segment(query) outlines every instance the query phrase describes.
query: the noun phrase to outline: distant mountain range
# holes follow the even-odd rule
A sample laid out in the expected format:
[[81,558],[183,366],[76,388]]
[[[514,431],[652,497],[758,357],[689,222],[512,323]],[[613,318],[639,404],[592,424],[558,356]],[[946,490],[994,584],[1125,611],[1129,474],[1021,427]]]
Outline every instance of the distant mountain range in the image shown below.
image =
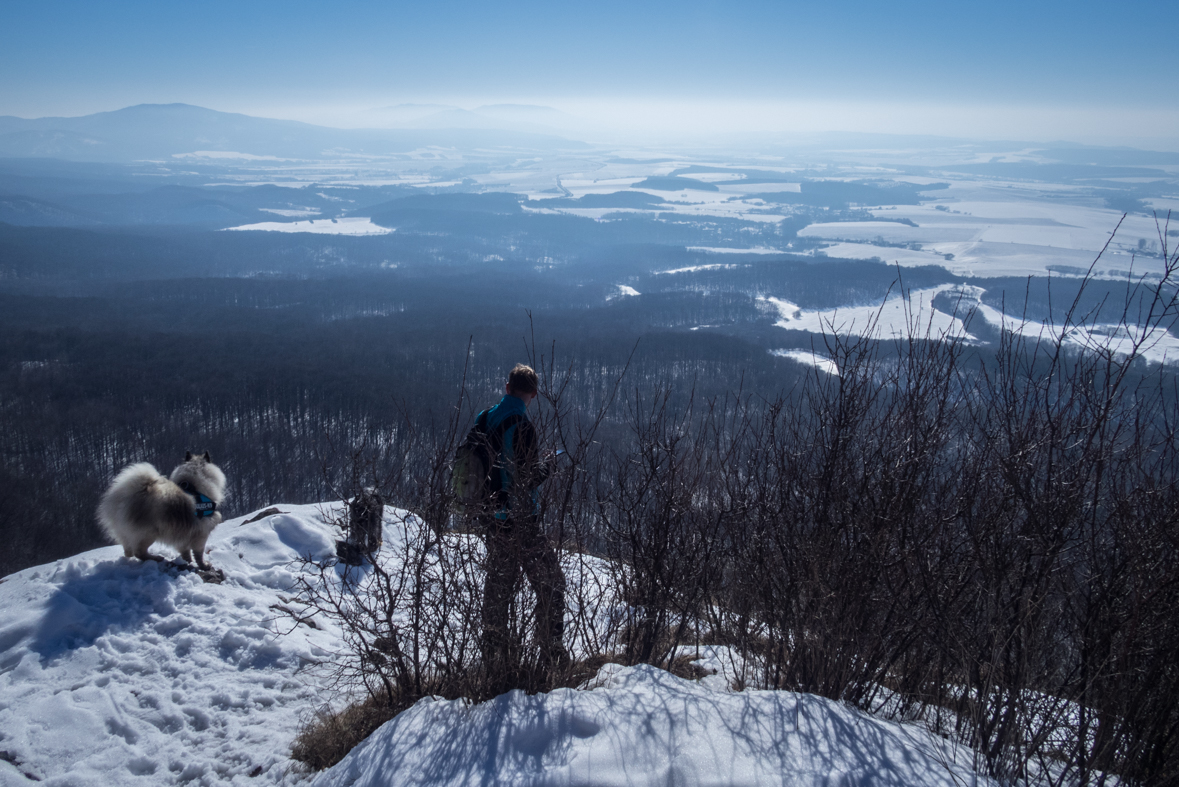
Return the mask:
[[400,128],[338,129],[292,121],[261,118],[182,104],[144,104],[113,111],[77,117],[52,117],[32,119],[0,116],[0,157],[37,157],[104,162],[124,162],[140,160],[166,160],[188,154],[216,154],[216,158],[263,157],[298,159],[337,159],[353,155],[392,155],[431,146],[460,148],[497,147],[550,151],[585,148],[586,144],[559,137],[552,128],[545,134],[524,127],[541,125],[534,120],[562,114],[549,108],[506,105],[483,107],[473,112],[440,105],[403,105],[386,109],[404,118]]

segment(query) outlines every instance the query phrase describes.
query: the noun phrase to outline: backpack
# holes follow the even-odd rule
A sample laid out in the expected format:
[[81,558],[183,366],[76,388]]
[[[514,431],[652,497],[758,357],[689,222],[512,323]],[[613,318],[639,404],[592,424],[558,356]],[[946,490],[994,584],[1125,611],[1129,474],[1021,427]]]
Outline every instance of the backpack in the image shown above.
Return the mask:
[[508,429],[525,419],[522,415],[514,414],[506,417],[490,434],[487,430],[488,410],[479,413],[474,425],[461,445],[457,448],[451,474],[451,486],[455,511],[461,515],[472,516],[488,512],[494,497],[503,490],[501,474],[493,471],[499,468],[504,436]]

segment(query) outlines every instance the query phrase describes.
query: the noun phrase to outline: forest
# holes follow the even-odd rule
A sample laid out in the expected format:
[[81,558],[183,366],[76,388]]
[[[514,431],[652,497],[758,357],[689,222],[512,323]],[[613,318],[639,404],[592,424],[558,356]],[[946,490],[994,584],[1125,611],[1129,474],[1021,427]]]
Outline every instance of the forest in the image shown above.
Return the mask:
[[[8,546],[0,557],[0,572],[6,573],[102,544],[92,513],[99,493],[121,465],[149,460],[166,471],[185,450],[210,450],[227,467],[230,508],[244,512],[276,501],[315,502],[327,493],[324,448],[368,433],[388,433],[399,425],[447,418],[466,369],[467,388],[475,396],[493,400],[504,370],[529,353],[566,359],[587,405],[602,382],[626,367],[625,389],[673,391],[678,402],[689,388],[706,397],[740,392],[773,399],[802,385],[808,369],[769,351],[822,347],[825,338],[776,326],[764,293],[818,310],[872,301],[891,289],[968,282],[937,267],[902,270],[875,262],[809,256],[724,254],[723,257],[689,247],[788,242],[801,253],[808,243],[792,234],[811,219],[801,211],[770,224],[707,216],[699,221],[669,220],[659,214],[608,213],[607,220],[533,212],[522,198],[508,193],[399,194],[394,188],[315,190],[323,210],[344,195],[394,232],[374,237],[226,231],[191,224],[160,224],[133,211],[120,222],[84,228],[0,224],[0,527]],[[1071,279],[1053,281],[1057,314],[1045,280],[988,281],[986,300],[999,306],[1003,297],[1020,300],[1027,314],[1060,318],[1060,306],[1082,289]],[[218,199],[221,205],[273,204],[276,190],[289,201],[289,189],[251,187]],[[1090,281],[1080,305],[1093,308],[1125,285]],[[568,201],[602,207],[635,203],[638,192]],[[828,217],[857,218],[854,209],[815,208]],[[971,330],[993,339],[999,335],[977,320]],[[127,211],[133,194],[106,209]],[[845,201],[857,189],[827,190]],[[144,192],[159,209],[158,193]]]
[[[947,269],[882,263],[825,256],[797,231],[813,222],[880,220],[858,206],[887,197],[901,206],[941,187],[802,180],[799,192],[769,192],[746,218],[661,212],[707,168],[687,167],[647,183],[654,191],[555,197],[547,203],[506,192],[394,187],[311,188],[166,186],[100,199],[73,182],[1,202],[7,213],[40,218],[0,227],[0,576],[104,544],[93,511],[110,478],[129,462],[148,461],[167,473],[189,451],[208,451],[227,474],[225,516],[241,516],[272,505],[347,500],[369,487],[418,518],[409,546],[437,556],[452,526],[447,467],[476,412],[498,401],[507,368],[523,360],[542,373],[537,420],[545,446],[567,450],[570,466],[544,489],[544,524],[568,553],[608,559],[630,617],[593,645],[612,658],[682,670],[681,647],[720,642],[741,656],[743,685],[805,690],[895,718],[920,718],[941,734],[971,745],[983,770],[1001,779],[1097,784],[1111,772],[1144,784],[1169,783],[1179,772],[1179,678],[1170,655],[1179,645],[1174,512],[1179,504],[1176,378],[1170,366],[1138,357],[1175,325],[1178,258],[1163,232],[1161,277],[965,277]],[[433,644],[398,662],[372,649],[392,636],[379,625],[408,599],[371,594],[377,607],[350,611],[352,659],[340,676],[367,690],[386,715],[423,695],[482,696],[464,656],[438,656],[474,634],[416,619],[414,636]],[[807,311],[866,307],[880,319],[886,298],[933,291],[932,307],[960,322],[961,331],[938,331],[915,305],[889,331],[807,332],[785,324],[770,298]],[[243,224],[360,213],[384,235],[224,230]],[[446,609],[478,601],[443,576],[436,586]],[[984,306],[1043,328],[1026,334],[979,317]],[[521,653],[535,655],[522,607],[512,618]]]

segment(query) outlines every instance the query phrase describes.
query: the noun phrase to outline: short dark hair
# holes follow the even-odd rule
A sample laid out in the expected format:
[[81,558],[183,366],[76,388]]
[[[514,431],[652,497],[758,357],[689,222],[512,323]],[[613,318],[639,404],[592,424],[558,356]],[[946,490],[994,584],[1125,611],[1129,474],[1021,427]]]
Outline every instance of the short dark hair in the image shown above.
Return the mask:
[[509,373],[507,382],[509,388],[513,393],[528,394],[536,394],[538,389],[538,377],[536,373],[530,366],[523,364],[517,364]]

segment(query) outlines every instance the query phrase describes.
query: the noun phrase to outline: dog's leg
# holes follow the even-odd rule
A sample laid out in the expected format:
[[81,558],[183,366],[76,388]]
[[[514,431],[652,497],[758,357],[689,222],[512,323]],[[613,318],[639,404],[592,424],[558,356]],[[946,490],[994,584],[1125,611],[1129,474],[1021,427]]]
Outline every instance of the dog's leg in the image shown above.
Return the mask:
[[154,543],[154,539],[142,541],[136,545],[133,551],[134,556],[143,561],[152,560],[159,562],[164,562],[161,557],[150,554],[148,551],[149,546]]
[[191,542],[191,553],[195,559],[196,565],[203,570],[210,570],[211,566],[205,559],[205,550],[208,537],[208,533],[197,537]]

